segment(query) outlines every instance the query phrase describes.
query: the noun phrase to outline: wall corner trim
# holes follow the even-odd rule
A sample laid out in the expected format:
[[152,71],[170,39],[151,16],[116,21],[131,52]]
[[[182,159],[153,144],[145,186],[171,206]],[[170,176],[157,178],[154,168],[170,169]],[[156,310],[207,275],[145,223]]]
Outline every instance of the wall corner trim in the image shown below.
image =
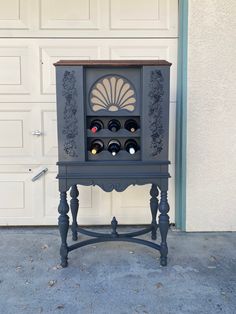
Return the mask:
[[187,79],[188,37],[188,0],[179,0],[179,33],[178,56],[178,68],[177,91],[176,121],[176,149],[175,153],[176,161],[176,168],[175,172],[176,178],[175,190],[176,216],[176,227],[184,231],[186,230],[186,153],[187,131]]

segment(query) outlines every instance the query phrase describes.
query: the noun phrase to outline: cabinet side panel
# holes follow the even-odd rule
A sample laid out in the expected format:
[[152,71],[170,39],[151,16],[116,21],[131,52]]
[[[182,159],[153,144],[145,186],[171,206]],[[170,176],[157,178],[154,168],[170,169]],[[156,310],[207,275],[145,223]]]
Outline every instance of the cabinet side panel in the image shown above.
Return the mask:
[[57,109],[58,131],[58,139],[59,161],[83,161],[85,160],[84,123],[84,118],[83,73],[83,66],[61,66],[56,68],[56,79],[57,101]]
[[160,66],[156,67],[150,66],[143,66],[142,85],[142,116],[141,120],[142,138],[142,161],[157,160],[168,160],[169,125],[169,90],[170,68],[166,66]]

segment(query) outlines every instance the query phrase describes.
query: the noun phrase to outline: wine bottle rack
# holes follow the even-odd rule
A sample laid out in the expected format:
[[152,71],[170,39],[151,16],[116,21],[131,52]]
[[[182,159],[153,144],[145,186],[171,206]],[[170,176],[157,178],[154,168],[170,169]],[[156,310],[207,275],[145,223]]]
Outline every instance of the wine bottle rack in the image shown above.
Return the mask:
[[[65,60],[56,62],[57,115],[58,137],[58,174],[60,197],[59,210],[59,227],[61,238],[61,263],[63,267],[67,266],[68,253],[77,248],[94,243],[105,241],[127,241],[146,245],[160,251],[161,258],[160,262],[164,267],[167,263],[167,235],[169,224],[169,207],[167,199],[169,173],[168,168],[170,162],[168,158],[169,126],[169,83],[170,63],[162,60],[130,61],[86,61]],[[111,234],[101,234],[92,232],[78,226],[77,220],[79,191],[76,185],[96,185],[108,192],[115,190],[122,193],[129,185],[142,185],[151,184],[150,196],[151,222],[150,226],[137,232],[126,234],[119,234],[117,230],[118,222],[114,216],[111,222]],[[68,210],[71,210],[72,218],[72,223],[71,227],[73,240],[77,240],[78,231],[94,238],[68,246],[67,237],[69,225]],[[159,226],[161,240],[159,244],[137,238],[137,236],[150,232],[153,240],[157,238],[157,226]],[[130,139],[135,140],[139,148],[134,154],[130,154],[125,148],[125,142]],[[112,139],[120,142],[121,148],[115,156],[108,149],[108,144]],[[100,140],[104,145],[104,149],[91,154],[91,143],[95,140]],[[133,132],[128,131],[125,127],[125,122],[130,119],[134,119],[139,127]],[[108,129],[108,123],[113,119],[118,120],[121,128],[115,132]],[[103,127],[96,132],[89,129],[93,120],[101,120]],[[71,200],[70,207],[67,201],[67,193],[70,189]],[[157,213],[159,209],[159,215],[157,224]]]
[[140,138],[141,134],[141,133],[140,129],[134,132],[130,132],[125,129],[121,129],[116,132],[113,132],[107,129],[103,129],[101,130],[97,133],[92,133],[88,128],[87,131],[87,138],[95,138],[99,137],[104,138],[111,138],[115,137],[117,138],[124,137],[128,139],[129,138],[133,138],[137,137]]
[[[140,147],[141,147],[141,143],[140,134],[141,136],[140,127],[140,117],[129,117],[127,118],[135,121],[139,127],[135,132],[131,132],[124,128],[127,117],[107,116],[105,117],[89,116],[91,117],[87,117],[87,160],[95,161],[103,161],[108,160],[106,161],[129,160],[140,160],[141,156]],[[116,156],[112,156],[110,152],[107,151],[109,140],[117,139],[121,145],[121,149]],[[104,144],[104,150],[99,153],[95,155],[91,154],[90,150],[91,142],[96,139],[101,140]],[[135,140],[139,147],[138,151],[132,155],[127,152],[124,148],[124,145],[127,140],[131,138]],[[104,128],[95,133],[90,130],[90,126],[93,120],[98,120],[102,121]],[[121,126],[119,130],[115,132],[111,131],[107,128],[108,124],[111,120],[118,120]]]

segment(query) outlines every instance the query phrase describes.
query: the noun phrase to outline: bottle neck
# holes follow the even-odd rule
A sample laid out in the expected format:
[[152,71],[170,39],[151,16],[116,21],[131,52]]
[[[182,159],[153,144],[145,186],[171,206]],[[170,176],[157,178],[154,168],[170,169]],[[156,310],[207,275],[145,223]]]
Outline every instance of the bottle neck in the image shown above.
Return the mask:
[[129,150],[128,150],[131,155],[135,154],[136,152],[135,148],[131,147],[130,146]]
[[108,149],[113,156],[114,156],[119,152],[120,148],[121,145],[120,145],[119,141],[115,140],[112,140],[109,142]]
[[134,140],[130,140],[125,143],[125,148],[128,153],[132,155],[135,154],[138,149],[138,145],[136,141]]
[[99,129],[97,126],[93,126],[91,129],[92,133],[96,133]]
[[92,154],[95,155],[101,151],[102,151],[104,146],[102,141],[98,140],[97,140],[93,142],[92,142],[90,151],[91,151]]
[[91,124],[90,129],[92,133],[96,133],[97,132],[103,128],[103,124],[102,121],[98,120],[95,120],[91,122]]
[[125,128],[129,131],[131,132],[135,132],[137,130],[138,126],[136,121],[134,120],[127,120],[125,124]]
[[120,128],[121,126],[119,121],[117,120],[111,120],[108,124],[108,129],[113,132],[117,132]]

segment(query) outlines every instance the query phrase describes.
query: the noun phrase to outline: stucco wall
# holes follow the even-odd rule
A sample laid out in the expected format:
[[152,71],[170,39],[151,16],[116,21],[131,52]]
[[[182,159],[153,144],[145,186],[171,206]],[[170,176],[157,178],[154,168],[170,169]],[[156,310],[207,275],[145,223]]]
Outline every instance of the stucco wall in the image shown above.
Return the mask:
[[187,130],[187,196],[186,227],[188,231],[211,231],[236,230],[236,59],[236,0],[189,0],[188,70],[188,97]]

